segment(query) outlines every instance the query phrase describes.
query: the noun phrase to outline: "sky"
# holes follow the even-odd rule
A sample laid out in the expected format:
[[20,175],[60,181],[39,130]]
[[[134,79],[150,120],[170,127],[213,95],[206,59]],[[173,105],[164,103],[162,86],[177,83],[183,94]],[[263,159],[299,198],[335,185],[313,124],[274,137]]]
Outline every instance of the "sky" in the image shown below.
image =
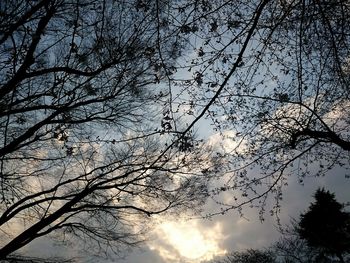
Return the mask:
[[[209,219],[189,219],[185,217],[171,218],[160,216],[154,218],[153,227],[148,234],[148,241],[130,251],[126,251],[124,258],[107,259],[103,257],[97,259],[92,257],[90,262],[113,263],[111,262],[126,263],[203,263],[222,257],[227,253],[234,251],[242,251],[249,248],[259,249],[268,247],[279,239],[280,233],[276,218],[266,213],[264,222],[259,221],[259,210],[246,207],[243,209],[244,217],[240,216],[237,211],[232,210],[224,215],[215,216]],[[350,202],[350,179],[345,178],[346,171],[336,166],[326,176],[317,178],[311,177],[305,179],[303,186],[298,182],[298,178],[291,176],[288,181],[288,185],[283,192],[282,210],[279,216],[282,226],[288,225],[292,218],[298,219],[299,215],[305,211],[313,200],[312,196],[318,187],[322,187],[336,194],[337,200],[342,203]],[[75,244],[69,244],[65,247],[57,246],[45,238],[41,238],[28,245],[25,250],[35,256],[45,256],[49,257],[56,256],[74,257],[80,262],[88,262],[89,255],[76,249]],[[219,141],[228,152],[233,146],[229,140],[222,140],[222,136],[212,135],[210,141],[215,142]],[[203,136],[210,136],[206,127],[208,123],[202,119],[197,126],[197,133]],[[205,211],[211,211],[215,208],[215,204],[208,202]],[[188,116],[189,123],[193,116]],[[273,204],[271,198],[268,206]],[[230,135],[230,131],[226,132]]]
[[[241,251],[251,248],[258,249],[268,247],[278,240],[281,236],[276,218],[266,213],[263,223],[259,219],[259,210],[255,208],[243,207],[243,217],[236,211],[232,210],[225,214],[212,217],[208,219],[179,217],[175,218],[168,218],[162,215],[152,218],[152,226],[147,236],[148,240],[137,248],[125,252],[123,258],[108,259],[103,257],[94,259],[82,250],[78,250],[74,243],[64,247],[58,246],[45,238],[39,239],[29,244],[25,250],[34,256],[44,256],[48,257],[57,256],[71,257],[76,258],[78,262],[126,263],[207,263],[219,258],[232,251]],[[298,178],[291,176],[288,180],[288,186],[284,189],[281,212],[279,216],[282,226],[287,226],[293,218],[298,219],[299,215],[306,211],[313,199],[313,195],[319,186],[335,193],[338,201],[342,203],[350,202],[350,180],[345,177],[348,172],[339,167],[334,167],[325,177],[310,177],[305,179],[303,185],[298,182]],[[207,122],[203,120],[198,123],[197,132],[203,136],[209,136],[208,142],[212,144],[218,144],[228,152],[235,147],[230,139],[225,139],[217,134],[208,135]],[[205,207],[205,211],[213,211],[217,206],[209,201]],[[234,136],[231,131],[226,131],[225,135]],[[269,199],[268,207],[273,205],[273,200]]]
[[[114,262],[123,263],[204,263],[223,256],[227,253],[234,251],[242,251],[249,248],[264,248],[277,241],[280,235],[276,218],[266,214],[264,223],[259,220],[258,210],[245,207],[243,218],[235,211],[231,211],[223,215],[213,217],[209,219],[166,218],[162,215],[154,219],[154,226],[148,234],[148,241],[144,243],[138,248],[125,252],[124,258],[107,259],[103,257],[99,259],[92,258],[90,262],[101,262],[110,263]],[[290,176],[289,184],[285,190],[282,203],[282,209],[279,215],[283,226],[288,225],[292,218],[297,219],[301,213],[305,212],[313,200],[312,196],[318,187],[322,187],[336,194],[336,199],[342,203],[350,202],[349,179],[345,178],[346,172],[339,167],[330,171],[328,175],[316,178],[312,177],[305,179],[304,185],[300,185],[296,177]],[[74,257],[80,262],[88,262],[89,254],[76,250],[75,244],[69,244],[65,247],[58,246],[43,238],[33,242],[24,249],[34,256],[57,256]],[[205,208],[211,211],[213,204],[208,203]]]
[[[258,217],[258,211],[253,209],[244,209],[244,218],[240,217],[234,210],[222,216],[217,216],[209,220],[192,220],[185,222],[181,220],[173,220],[159,226],[153,231],[154,239],[145,245],[143,249],[134,251],[123,260],[119,260],[114,262],[127,263],[139,263],[144,262],[167,263],[177,263],[184,262],[189,263],[204,262],[217,256],[221,256],[230,251],[240,251],[250,248],[262,248],[267,247],[277,240],[280,236],[276,219],[268,215],[265,216],[265,220],[262,224]],[[312,196],[318,187],[323,187],[331,192],[335,192],[337,200],[342,203],[350,202],[350,193],[349,189],[350,183],[349,179],[345,178],[345,171],[339,168],[335,168],[328,176],[317,178],[309,178],[305,180],[304,185],[300,185],[295,178],[290,178],[289,185],[284,193],[284,197],[280,216],[282,225],[288,225],[292,218],[297,219],[301,213],[305,212],[313,200]]]
[[[240,251],[250,248],[257,249],[267,247],[280,238],[276,217],[271,217],[267,212],[264,222],[260,222],[258,210],[245,207],[243,211],[243,217],[233,210],[223,215],[214,216],[209,219],[189,219],[185,217],[171,218],[160,216],[153,219],[156,221],[148,236],[148,241],[131,251],[125,251],[125,258],[106,259],[102,257],[99,261],[105,263],[117,262],[123,263],[192,263],[207,262],[223,256],[232,251]],[[337,200],[342,203],[350,202],[350,179],[345,178],[346,172],[337,166],[324,177],[314,178],[308,178],[304,181],[304,185],[299,185],[297,177],[289,177],[289,184],[285,189],[282,203],[282,209],[279,215],[282,225],[288,225],[292,218],[296,218],[307,209],[317,188],[322,187],[336,194]],[[86,252],[77,250],[75,244],[69,244],[65,247],[58,246],[44,237],[29,244],[24,250],[35,256],[56,256],[75,257],[80,262],[86,262],[89,256]],[[197,131],[202,134],[208,131],[204,126],[209,124],[200,122]],[[206,210],[211,210],[215,208],[215,204],[208,202]],[[230,148],[229,142],[224,141],[224,147]],[[94,257],[90,262],[97,262]]]

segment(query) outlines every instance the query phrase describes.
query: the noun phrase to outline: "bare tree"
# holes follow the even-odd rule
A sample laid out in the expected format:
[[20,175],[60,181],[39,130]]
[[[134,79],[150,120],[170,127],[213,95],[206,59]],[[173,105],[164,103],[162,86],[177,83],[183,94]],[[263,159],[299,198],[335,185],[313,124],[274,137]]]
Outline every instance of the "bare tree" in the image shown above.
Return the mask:
[[296,221],[295,223],[293,220],[291,226],[281,232],[281,238],[275,243],[271,247],[271,249],[279,259],[280,262],[287,263],[295,262],[298,263],[305,263],[322,262],[326,259],[320,257],[320,249],[310,247],[305,240],[301,239],[297,231]]
[[29,256],[24,257],[20,255],[12,255],[6,258],[6,260],[7,262],[12,263],[17,263],[21,262],[26,263],[71,263],[75,262],[75,259],[71,259],[55,258],[46,259],[33,257],[27,257]]
[[105,252],[119,252],[123,247],[137,244],[142,238],[145,223],[150,216],[168,211],[196,210],[203,202],[208,194],[206,184],[207,180],[202,180],[203,162],[208,162],[198,144],[191,137],[171,129],[172,117],[169,113],[167,102],[168,87],[158,83],[170,80],[175,59],[179,56],[182,43],[178,36],[180,26],[168,26],[173,19],[174,10],[169,1],[113,1],[57,0],[19,1],[0,1],[0,36],[0,109],[0,176],[1,197],[0,212],[1,240],[0,259],[13,259],[12,253],[40,237],[52,234],[61,240],[80,239],[88,243],[90,251]]
[[217,261],[219,263],[277,263],[276,258],[273,252],[271,251],[265,250],[247,249],[246,251],[240,252],[233,252],[226,256],[223,260]]
[[[229,137],[232,146],[218,157],[227,159],[227,166],[222,167],[222,173],[227,173],[227,180],[213,192],[216,196],[219,192],[232,190],[232,202],[224,204],[223,212],[229,209],[238,208],[245,204],[260,206],[264,206],[268,195],[272,193],[276,200],[276,205],[270,212],[275,213],[279,211],[279,201],[282,197],[282,189],[287,183],[289,175],[297,176],[301,184],[306,176],[323,175],[337,165],[348,169],[350,144],[349,123],[349,28],[349,1],[306,1],[302,0],[282,1],[253,1],[193,1],[190,12],[198,15],[191,16],[184,31],[193,32],[193,52],[186,69],[191,72],[186,79],[179,79],[175,82],[190,99],[187,104],[190,109],[186,114],[194,116],[194,122],[203,117],[210,121],[213,129],[224,137]],[[208,10],[212,11],[203,15]]]
[[[286,0],[214,1],[175,1],[159,0],[95,1],[75,0],[19,1],[0,2],[0,72],[0,120],[1,224],[5,243],[0,253],[3,258],[37,238],[54,232],[61,233],[63,238],[74,235],[112,249],[112,241],[127,245],[137,242],[135,229],[138,217],[161,213],[173,208],[193,208],[202,203],[209,193],[221,207],[220,213],[248,204],[264,208],[270,193],[276,197],[276,204],[270,213],[278,212],[283,188],[291,174],[299,177],[300,181],[317,167],[315,174],[323,174],[336,165],[348,167],[349,161],[349,66],[348,57],[349,5],[347,1]],[[214,130],[232,144],[213,156],[200,148],[205,144],[194,140],[193,131],[202,118],[209,120]],[[208,191],[207,183],[212,175],[222,178],[223,184]],[[216,195],[232,190],[232,202],[222,202]],[[18,234],[12,232],[17,225],[21,227]]]

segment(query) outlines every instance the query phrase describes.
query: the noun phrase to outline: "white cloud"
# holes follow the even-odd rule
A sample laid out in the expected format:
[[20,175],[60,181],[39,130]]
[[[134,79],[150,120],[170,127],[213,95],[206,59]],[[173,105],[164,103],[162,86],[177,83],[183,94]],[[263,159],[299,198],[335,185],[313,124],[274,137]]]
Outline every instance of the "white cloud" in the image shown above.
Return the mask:
[[210,136],[207,143],[211,146],[216,150],[223,154],[225,153],[230,154],[234,154],[234,152],[239,152],[237,153],[243,152],[246,146],[246,144],[245,140],[240,137],[235,131],[229,130],[225,130],[220,133],[212,134],[214,135]]
[[204,228],[198,220],[191,220],[189,221],[164,221],[157,226],[154,232],[155,233],[155,237],[153,241],[149,243],[150,248],[155,251],[167,262],[175,263],[180,262],[186,262],[190,263],[199,262],[212,259],[216,256],[222,255],[227,252],[219,245],[224,239],[221,224],[217,223],[210,228]]

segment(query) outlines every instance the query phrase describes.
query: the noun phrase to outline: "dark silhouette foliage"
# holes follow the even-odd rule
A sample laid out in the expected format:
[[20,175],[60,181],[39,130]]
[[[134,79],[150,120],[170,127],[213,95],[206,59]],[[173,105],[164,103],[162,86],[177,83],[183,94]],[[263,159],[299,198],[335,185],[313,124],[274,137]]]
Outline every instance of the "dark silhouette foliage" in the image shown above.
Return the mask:
[[323,189],[318,189],[314,196],[315,202],[311,204],[307,212],[303,213],[300,217],[298,232],[301,238],[306,240],[309,246],[322,249],[322,253],[337,256],[343,262],[342,254],[350,252],[350,213],[343,211],[343,206],[335,200],[335,195]]
[[[117,0],[1,0],[0,6],[0,226],[2,235],[0,259],[7,257],[32,241],[43,236],[53,236],[61,241],[80,240],[98,250],[120,252],[123,247],[138,244],[144,231],[134,231],[153,215],[170,211],[190,211],[200,207],[210,195],[219,209],[209,215],[222,214],[231,209],[240,209],[245,205],[259,208],[263,220],[268,197],[272,194],[276,202],[269,213],[274,214],[279,212],[283,189],[288,183],[288,175],[297,176],[301,184],[306,176],[325,174],[337,165],[349,169],[350,133],[349,89],[350,71],[350,9],[348,1],[246,0],[228,1]],[[212,129],[227,144],[213,147],[193,136],[197,125],[203,118],[208,121]],[[233,199],[223,201],[219,195],[223,192]],[[213,184],[209,183],[214,176],[217,180]]]
[[153,1],[73,0],[0,0],[0,236],[0,259],[11,259],[18,250],[40,237],[47,236],[63,243],[72,242],[93,254],[102,255],[118,254],[126,248],[139,244],[147,230],[147,223],[154,214],[169,212],[197,211],[208,196],[207,181],[202,179],[203,162],[209,159],[204,156],[200,145],[180,131],[171,129],[174,124],[174,118],[169,112],[169,90],[167,86],[174,72],[175,61],[181,54],[184,38],[179,37],[181,24],[173,25],[176,10],[168,0]]
[[258,250],[252,249],[248,249],[242,252],[232,252],[223,259],[213,262],[224,263],[264,262],[283,263],[325,263],[348,262],[349,258],[349,224],[350,214],[344,210],[344,206],[335,200],[335,194],[329,192],[322,188],[317,190],[314,196],[316,201],[311,204],[307,212],[301,214],[299,221],[295,220],[291,221],[290,225],[280,229],[281,236],[279,240],[271,245],[267,248]]
[[266,250],[248,249],[248,250],[241,252],[233,252],[225,257],[225,259],[217,262],[219,263],[276,263],[276,259],[274,254],[272,251]]

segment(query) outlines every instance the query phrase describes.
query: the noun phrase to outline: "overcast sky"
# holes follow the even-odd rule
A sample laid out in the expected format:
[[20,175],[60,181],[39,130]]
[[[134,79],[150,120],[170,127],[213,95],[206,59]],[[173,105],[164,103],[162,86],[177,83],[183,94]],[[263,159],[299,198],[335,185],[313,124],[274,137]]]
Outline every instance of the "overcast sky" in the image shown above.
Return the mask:
[[[172,218],[159,217],[153,227],[148,236],[149,240],[138,248],[125,252],[125,257],[121,259],[91,258],[88,253],[78,249],[75,244],[69,244],[65,247],[53,244],[46,238],[39,239],[31,243],[24,249],[31,255],[50,257],[55,256],[74,257],[80,262],[98,262],[109,263],[113,262],[124,263],[192,263],[208,262],[213,259],[222,257],[228,252],[244,250],[250,248],[257,249],[267,247],[279,239],[280,235],[276,218],[266,213],[264,223],[259,220],[258,210],[245,207],[243,211],[244,217],[240,216],[237,211],[232,210],[224,215],[216,216],[209,219],[187,219],[186,217]],[[350,202],[350,179],[345,178],[346,171],[337,166],[324,177],[312,177],[304,179],[304,185],[299,184],[297,176],[289,178],[288,184],[283,193],[282,209],[279,215],[282,225],[288,225],[293,217],[297,219],[302,212],[306,211],[313,199],[313,195],[317,188],[322,187],[336,194],[337,200],[342,203]],[[197,124],[197,133],[203,137],[210,137],[209,141],[220,141],[225,149],[235,148],[230,144],[230,140],[224,140],[218,135],[211,135],[211,129],[208,129],[208,121],[202,118]],[[194,116],[184,114],[183,119],[189,123],[194,120]],[[206,209],[212,211],[215,205],[209,203]],[[190,77],[190,73],[186,71],[179,71],[184,76]],[[188,106],[184,106],[179,110],[186,112]],[[272,206],[273,198],[267,206]]]
[[[279,234],[276,219],[266,214],[264,224],[259,221],[257,209],[245,208],[244,213],[244,218],[240,217],[235,210],[222,216],[217,216],[208,220],[185,220],[181,218],[168,219],[164,218],[159,218],[162,222],[149,233],[149,241],[139,248],[132,251],[126,251],[125,259],[116,259],[110,260],[102,258],[98,262],[141,263],[191,263],[204,262],[231,251],[243,250],[249,248],[260,248],[267,247],[279,238]],[[318,187],[324,187],[328,190],[335,193],[338,201],[344,203],[350,201],[349,180],[345,178],[345,171],[337,167],[326,176],[318,178],[309,178],[305,180],[304,186],[300,185],[295,177],[290,177],[289,184],[284,192],[284,197],[280,216],[282,224],[288,224],[291,218],[298,218],[299,214],[305,211],[313,199],[312,195]],[[76,252],[75,244],[69,244],[64,248],[50,244],[47,239],[40,239],[25,248],[33,255],[48,256],[58,255],[78,257],[82,263],[87,261],[87,253],[81,252]],[[95,257],[91,262],[97,262]]]
[[[143,251],[135,251],[124,259],[116,262],[127,263],[156,262],[162,263],[169,262],[186,262],[190,263],[201,262],[201,259],[208,259],[217,254],[221,254],[226,251],[243,250],[247,248],[261,248],[269,246],[272,242],[276,241],[280,236],[275,218],[268,215],[266,215],[264,224],[259,221],[257,210],[245,209],[245,218],[242,218],[234,211],[223,216],[218,216],[209,220],[202,220],[188,221],[187,225],[180,221],[173,220],[169,225],[168,234],[166,231],[156,230],[154,240],[146,245]],[[280,216],[282,224],[288,224],[291,218],[298,218],[299,214],[305,211],[313,200],[312,195],[318,187],[324,187],[332,192],[336,192],[336,197],[338,201],[344,203],[350,201],[349,180],[345,178],[345,171],[338,168],[331,171],[329,175],[321,178],[310,178],[305,180],[304,186],[300,185],[295,178],[290,178],[289,185],[284,193],[284,197],[282,209]]]
[[[258,210],[245,207],[243,211],[245,216],[241,218],[237,211],[231,211],[223,215],[213,217],[209,219],[195,219],[189,220],[185,217],[173,218],[166,218],[161,216],[153,219],[154,226],[148,237],[148,241],[139,248],[124,252],[125,258],[121,259],[91,258],[88,254],[77,249],[76,244],[69,244],[65,247],[53,245],[45,237],[29,244],[24,250],[35,256],[45,256],[49,257],[56,256],[75,257],[81,262],[87,262],[88,257],[93,262],[112,263],[110,262],[128,263],[196,263],[209,261],[232,251],[240,251],[250,248],[262,248],[267,247],[280,238],[276,218],[266,213],[263,224],[259,219]],[[298,219],[300,213],[306,211],[313,199],[313,195],[317,188],[322,187],[336,194],[337,200],[342,203],[350,202],[350,179],[344,178],[347,172],[340,167],[336,167],[323,177],[313,178],[315,177],[305,178],[304,185],[299,184],[297,176],[291,176],[283,193],[282,209],[279,215],[282,225],[288,225],[292,217]],[[210,137],[208,141],[212,144],[219,143],[228,153],[234,146],[231,139],[224,139],[218,135],[211,135],[207,120],[201,120],[197,125],[197,134],[202,137]],[[208,203],[206,211],[212,211],[216,208],[215,204]],[[268,207],[274,205],[271,197]],[[187,116],[189,123],[194,116]],[[236,136],[227,131],[225,132],[232,137]],[[313,170],[310,164],[309,169]]]
[[[190,219],[185,216],[173,217],[166,217],[161,215],[157,217],[152,217],[153,221],[153,227],[151,227],[147,237],[149,239],[139,247],[141,248],[135,248],[132,250],[124,251],[125,258],[112,258],[114,259],[104,258],[102,254],[100,258],[95,258],[90,255],[88,250],[85,250],[77,244],[68,242],[63,246],[58,244],[51,240],[46,237],[40,238],[30,243],[25,247],[23,249],[24,254],[41,257],[53,257],[60,256],[68,258],[75,258],[79,262],[85,263],[86,262],[94,262],[109,263],[113,262],[124,263],[183,263],[201,263],[212,261],[213,259],[223,257],[227,253],[234,251],[242,251],[246,249],[252,248],[257,249],[264,248],[269,246],[279,239],[280,235],[279,231],[276,217],[272,216],[267,212],[264,217],[265,220],[262,223],[259,219],[259,210],[256,208],[249,208],[248,206],[243,208],[243,217],[236,211],[232,210],[222,215],[213,216],[208,219],[202,219],[198,218],[194,219]],[[342,203],[350,202],[350,193],[349,189],[350,183],[350,179],[346,179],[346,171],[339,167],[336,167],[329,171],[329,173],[325,176],[316,178],[312,177],[304,179],[304,185],[299,184],[297,176],[293,176],[289,177],[288,186],[285,187],[283,194],[283,199],[281,203],[281,211],[278,215],[281,221],[282,226],[289,224],[292,218],[298,219],[300,214],[306,211],[310,204],[313,200],[313,195],[317,188],[324,187],[325,189],[335,193],[338,201]],[[282,78],[292,78],[293,74],[288,77],[284,76],[284,73],[280,73],[282,64],[278,61],[275,66],[271,64],[269,70],[269,74],[264,74],[265,72],[261,75],[257,74],[257,76],[252,79],[252,83],[255,85],[261,81],[259,80],[266,80],[262,86],[263,88],[263,92],[256,93],[260,96],[267,94],[271,91],[271,95],[274,88],[279,88],[280,83],[283,83]],[[194,115],[188,113],[188,111],[192,110],[192,103],[189,102],[191,98],[186,92],[186,86],[187,85],[183,86],[184,90],[182,90],[182,87],[176,86],[171,88],[172,94],[171,92],[172,97],[185,96],[177,101],[171,97],[171,103],[179,103],[180,106],[178,108],[174,107],[174,109],[179,110],[179,116],[182,116],[181,122],[186,123],[190,123],[196,118],[194,117],[199,115],[197,111]],[[205,118],[201,118],[196,124],[196,128],[198,129],[198,134],[202,137],[210,137],[209,143],[213,143],[218,142],[222,143],[223,149],[229,152],[238,145],[236,143],[234,146],[232,140],[228,139],[223,139],[223,137],[218,135],[211,135],[212,130],[208,126],[212,127]],[[194,37],[190,39],[190,43],[192,40],[195,48],[183,53],[185,54],[178,61],[179,65],[188,63],[190,65],[192,59],[197,59],[203,56],[198,53],[200,49],[203,53],[202,47],[203,43],[207,42],[205,36],[202,40],[200,36],[198,41],[195,36],[200,33],[196,33]],[[251,62],[255,60],[251,60],[249,55],[246,56],[246,62],[240,55],[236,57],[237,61],[231,64],[227,62],[222,62],[222,66],[217,68],[223,71],[229,69],[230,65],[234,65],[233,68],[240,67],[240,68],[251,67],[252,70],[247,70],[250,72],[255,72],[253,65],[249,66]],[[229,28],[228,33],[222,34],[222,40],[214,40],[217,39],[213,37],[212,41],[218,43],[214,45],[213,51],[216,49],[215,45],[219,47],[228,45],[227,47],[234,43],[232,39],[236,39],[236,36],[229,35],[235,30],[231,31],[231,27],[235,27],[239,28],[241,25],[231,26],[230,24]],[[201,72],[195,72],[195,67],[190,71],[184,67],[181,71],[181,69],[176,73],[179,77],[179,79],[195,79],[196,74]],[[71,56],[74,52],[79,61],[81,57],[85,57],[85,53],[78,53],[76,46],[77,46],[76,42],[73,36],[72,42],[70,43],[68,60],[69,61]],[[258,55],[258,47],[266,40],[261,40],[261,42],[252,38],[249,42],[246,54],[251,48],[251,52],[256,52]],[[237,37],[237,45],[233,45],[233,49],[230,51],[226,51],[222,50],[222,54],[230,53],[234,54],[239,51],[242,47],[242,43],[244,43],[244,38],[241,40]],[[133,30],[130,30],[131,33],[128,33],[129,24],[126,24],[126,26],[120,26],[119,31],[126,29],[125,30],[120,37],[123,41],[124,35],[130,35],[130,39],[134,39],[131,37]],[[221,78],[226,77],[226,74],[221,73],[212,77],[215,82],[208,82],[208,84],[216,86],[218,80],[221,84]],[[286,100],[283,95],[289,95],[284,93],[285,91],[281,90],[282,93],[275,93],[276,97],[270,101],[278,100],[282,103]],[[213,202],[208,201],[208,203],[203,214],[207,211],[209,213],[217,208]],[[305,102],[306,106],[310,103],[316,104],[318,100],[322,100],[323,95],[319,95],[317,90],[317,100],[313,101],[313,99],[309,99]],[[288,118],[288,114],[295,114],[289,104],[287,108],[283,108],[283,112]],[[123,14],[120,18],[124,17],[124,13],[127,13],[125,21],[129,21],[133,22],[132,16],[131,14],[129,20],[129,13],[121,9],[120,13]],[[338,120],[337,116],[334,111],[328,113],[327,119],[331,119]],[[208,36],[215,36],[215,34],[210,34],[215,32],[213,24],[217,27],[215,19],[211,24],[211,28]],[[100,43],[96,39],[96,47],[90,49],[95,53],[99,53]],[[348,106],[348,101],[339,107],[337,114],[342,114],[341,110]],[[222,132],[227,134],[234,138],[237,134],[232,131],[228,130]],[[300,90],[305,89],[305,98],[309,97],[308,96],[307,85],[302,84],[304,86],[300,86]],[[132,57],[134,56],[129,54],[131,49],[129,48],[134,48],[133,44],[127,47],[127,57]],[[160,63],[155,63],[156,72],[155,77],[158,82],[158,70]],[[274,198],[270,198],[266,210],[269,211],[268,207],[274,206],[273,199]],[[159,34],[161,32],[160,27],[160,21],[158,11],[157,13],[158,22],[157,27]],[[80,75],[89,76],[93,74],[93,69],[89,69],[85,74]],[[206,95],[204,97],[208,96],[207,101],[210,101],[210,97],[214,94],[212,90],[207,94],[205,91]],[[77,14],[77,21],[73,31],[75,32],[78,27],[80,27],[78,20],[79,14]],[[247,21],[251,21],[250,23],[254,21],[255,17],[259,17],[259,12],[256,12],[251,20],[247,19]],[[186,21],[181,27],[181,31],[188,31],[184,29],[186,29],[188,26]],[[237,69],[237,81],[241,81],[241,77],[243,79],[244,74],[240,75]],[[89,81],[87,81],[88,85],[77,85],[89,90],[90,90],[90,86]],[[56,76],[53,87],[61,83],[66,83],[64,79],[64,81],[59,80],[56,85]],[[33,66],[33,72],[28,72],[31,74],[23,74],[29,76],[35,76],[35,70]],[[231,198],[228,193],[222,193],[227,200]],[[254,32],[255,28],[252,26],[250,30],[243,32],[247,32],[249,37],[250,31]],[[276,58],[282,52],[282,54],[286,54],[286,51],[278,51],[276,54]],[[183,105],[180,103],[182,98],[189,103]],[[56,58],[53,54],[51,59],[50,57],[49,60],[50,63],[55,64],[52,58]],[[226,86],[228,87],[236,83],[231,79],[232,83],[229,82]],[[17,72],[14,69],[15,74],[11,76],[16,81]],[[23,41],[20,48],[21,50],[23,45],[23,51],[27,52],[26,48],[24,48]],[[210,49],[210,45],[205,48],[208,55]],[[161,47],[160,39],[158,35],[157,44]],[[78,40],[81,38],[82,43],[85,43],[82,41],[83,37],[79,37],[77,32],[72,35],[77,34]],[[298,108],[301,106],[297,103],[292,105]],[[291,59],[287,59],[285,64],[289,64]],[[70,86],[74,86],[74,90],[77,88],[72,84],[68,84],[70,85],[68,89],[69,91]],[[67,115],[69,117],[64,116],[63,119],[72,119]],[[23,222],[18,220],[16,223],[24,224]],[[263,61],[260,57],[260,55],[255,57],[258,62],[258,57]],[[60,138],[62,145],[66,143]],[[136,26],[135,24],[135,32],[139,31]],[[118,32],[113,26],[112,31]],[[302,47],[304,40],[299,42]],[[90,92],[87,91],[87,96],[91,96]],[[44,215],[48,214],[49,209],[48,208]],[[44,104],[45,113],[46,115],[46,104]],[[246,9],[243,10],[248,10],[249,5],[246,5]],[[256,173],[259,173],[258,169],[253,171]],[[129,69],[122,74],[127,75],[125,72],[129,72]],[[41,50],[39,54],[45,54],[46,51],[41,53]],[[14,63],[14,68],[17,68],[16,63]],[[250,24],[247,24],[247,28],[250,28]],[[28,32],[32,29],[28,26]],[[302,26],[300,26],[300,32],[302,32]],[[265,27],[261,27],[263,30],[261,31],[265,31]],[[271,45],[271,49],[275,49],[273,45]],[[264,71],[264,65],[260,68]],[[250,73],[247,73],[247,79],[250,75]],[[94,89],[92,89],[92,93],[96,93]],[[226,103],[224,99],[222,99],[222,103]],[[229,24],[233,23],[233,21],[229,21],[228,25]],[[58,58],[60,56],[57,56],[57,61],[61,61]],[[277,78],[268,79],[272,76]],[[199,83],[203,81],[197,81],[197,84],[200,85]],[[106,26],[102,26],[102,28],[109,28]],[[219,55],[217,61],[220,61],[220,57]],[[311,80],[307,80],[306,83],[311,82]],[[51,47],[48,47],[47,50],[51,50]],[[200,107],[201,102],[196,106]],[[147,60],[151,60],[148,56],[147,56]],[[266,58],[267,59],[271,58],[268,55]],[[61,134],[66,134],[63,130]],[[120,53],[119,48],[117,49],[118,53]],[[260,33],[264,36],[263,32],[258,32]],[[305,71],[306,73],[308,68],[307,66]],[[38,70],[37,72],[42,72],[42,70]],[[75,73],[74,72],[75,76],[80,74]],[[71,155],[72,153],[68,154],[68,151],[66,155]],[[225,61],[228,59],[224,56]],[[50,91],[50,95],[53,92],[55,91]],[[238,21],[238,25],[242,22]],[[96,25],[100,24],[96,21]],[[230,41],[230,45],[226,44]],[[145,50],[149,49],[149,45]],[[38,55],[38,59],[42,55]],[[330,116],[332,112],[334,116]],[[6,123],[6,131],[8,125]],[[312,170],[312,166],[308,167]],[[68,31],[67,35],[71,34]],[[112,36],[107,38],[112,39]],[[148,54],[149,52],[145,52],[143,53]],[[206,60],[205,56],[202,58]],[[303,61],[301,58],[301,65]],[[5,138],[5,145],[7,139]],[[115,140],[112,141],[114,145]],[[269,12],[265,13],[270,15]],[[246,33],[241,34],[243,35],[243,37]],[[294,45],[293,41],[290,42]],[[339,121],[340,125],[343,124]],[[135,17],[139,17],[136,14]],[[217,18],[220,18],[219,14]],[[91,24],[92,27],[95,24]],[[101,30],[101,36],[103,31]],[[53,36],[50,36],[53,40]],[[125,37],[129,39],[129,36]],[[46,42],[50,44],[50,41]],[[158,50],[162,51],[162,48]],[[67,66],[70,63],[68,61]],[[50,70],[46,71],[50,73]],[[302,79],[303,77],[302,73],[301,75]],[[243,83],[241,87],[244,87]],[[135,91],[138,91],[137,87]],[[233,106],[232,109],[236,109]],[[6,113],[9,115],[12,113]],[[331,124],[330,127],[334,127]],[[72,147],[68,149],[74,149]],[[51,208],[51,202],[49,206]],[[350,212],[350,207],[348,207],[348,208]],[[304,41],[307,42],[312,42],[310,41]],[[106,52],[109,53],[114,53],[112,52]],[[225,34],[230,34],[226,36]],[[172,76],[171,78],[176,78]],[[18,92],[13,92],[14,94]],[[73,92],[74,96],[76,94]],[[138,110],[136,115],[138,115]],[[245,141],[242,139],[243,143]],[[157,161],[161,159],[158,158]],[[301,17],[304,19],[304,16]],[[148,40],[147,33],[146,35]],[[66,57],[63,59],[66,60]],[[116,59],[111,60],[115,61]],[[252,94],[255,94],[253,91]],[[241,144],[244,146],[244,143]],[[11,28],[12,26],[10,22]],[[32,34],[28,34],[29,36]],[[154,57],[158,59],[160,58]],[[307,61],[307,57],[305,60]],[[132,85],[133,87],[136,85]],[[55,93],[53,96],[55,97]],[[289,100],[287,97],[287,101]],[[176,114],[173,116],[177,116]],[[56,135],[53,137],[57,137]],[[276,98],[281,97],[278,99]],[[78,10],[80,9],[76,8]]]

